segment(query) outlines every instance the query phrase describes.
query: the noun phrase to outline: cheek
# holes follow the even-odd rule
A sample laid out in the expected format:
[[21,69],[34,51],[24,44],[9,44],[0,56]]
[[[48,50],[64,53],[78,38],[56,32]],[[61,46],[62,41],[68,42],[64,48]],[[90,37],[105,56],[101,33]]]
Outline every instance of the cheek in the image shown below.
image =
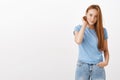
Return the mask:
[[97,19],[93,20],[96,22],[97,22]]
[[90,21],[91,19],[90,15],[89,17],[88,15],[87,20]]

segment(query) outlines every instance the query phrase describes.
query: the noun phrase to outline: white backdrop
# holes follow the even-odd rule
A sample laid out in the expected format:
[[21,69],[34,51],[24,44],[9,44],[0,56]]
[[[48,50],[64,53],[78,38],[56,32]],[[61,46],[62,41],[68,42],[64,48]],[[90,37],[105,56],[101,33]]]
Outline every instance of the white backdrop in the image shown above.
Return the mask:
[[84,14],[87,7],[92,4],[99,4],[102,10],[103,16],[104,27],[107,29],[109,38],[108,39],[108,43],[110,55],[110,60],[109,64],[106,68],[105,66],[106,72],[107,80],[119,80],[120,78],[119,74],[120,72],[120,57],[119,59],[120,53],[119,45],[120,40],[119,36],[120,32],[119,30],[120,28],[120,24],[119,20],[120,16],[120,13],[119,8],[120,10],[119,0],[0,0],[0,80],[74,80],[74,76],[77,58],[78,53],[78,49],[77,46],[74,41],[73,30],[75,25],[81,24],[81,19]]

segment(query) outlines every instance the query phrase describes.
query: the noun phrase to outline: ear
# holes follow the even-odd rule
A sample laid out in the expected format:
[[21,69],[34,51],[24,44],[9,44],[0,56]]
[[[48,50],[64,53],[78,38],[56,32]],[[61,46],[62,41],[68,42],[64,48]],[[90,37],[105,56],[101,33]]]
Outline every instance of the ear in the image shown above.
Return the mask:
[[82,18],[86,21],[87,21],[87,17],[85,16]]

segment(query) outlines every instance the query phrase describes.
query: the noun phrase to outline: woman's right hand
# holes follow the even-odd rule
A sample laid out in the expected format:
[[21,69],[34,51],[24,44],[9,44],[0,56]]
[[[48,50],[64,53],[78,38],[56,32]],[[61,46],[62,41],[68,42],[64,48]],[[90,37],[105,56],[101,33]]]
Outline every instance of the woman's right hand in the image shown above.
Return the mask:
[[82,20],[84,28],[85,27],[88,25],[87,18],[86,16],[83,16]]

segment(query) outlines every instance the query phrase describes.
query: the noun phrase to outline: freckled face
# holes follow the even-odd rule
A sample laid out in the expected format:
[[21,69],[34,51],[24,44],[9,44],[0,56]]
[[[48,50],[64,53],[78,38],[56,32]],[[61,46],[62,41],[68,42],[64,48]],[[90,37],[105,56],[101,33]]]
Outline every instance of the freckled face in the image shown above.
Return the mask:
[[97,19],[98,11],[95,9],[89,9],[87,13],[86,14],[88,23],[90,24],[88,25],[94,25],[96,23]]

